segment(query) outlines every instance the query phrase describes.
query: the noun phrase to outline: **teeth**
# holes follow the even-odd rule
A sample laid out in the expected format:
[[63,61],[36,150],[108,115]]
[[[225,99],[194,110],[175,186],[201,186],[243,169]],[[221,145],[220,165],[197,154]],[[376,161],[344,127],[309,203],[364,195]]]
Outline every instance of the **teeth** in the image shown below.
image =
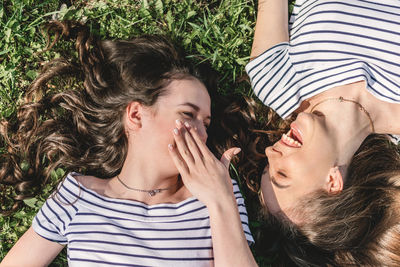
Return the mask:
[[287,134],[283,134],[282,137],[282,138],[285,142],[286,143],[293,146],[300,147],[302,146],[298,141],[293,139],[293,138],[290,137],[291,132],[290,130]]

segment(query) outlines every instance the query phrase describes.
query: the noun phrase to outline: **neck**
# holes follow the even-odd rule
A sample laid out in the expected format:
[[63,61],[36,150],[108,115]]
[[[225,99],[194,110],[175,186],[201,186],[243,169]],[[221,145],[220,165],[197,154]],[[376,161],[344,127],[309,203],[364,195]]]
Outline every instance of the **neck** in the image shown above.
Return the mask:
[[[400,125],[397,118],[400,118],[400,105],[380,100],[366,90],[366,83],[363,81],[358,82],[341,86],[335,87],[317,95],[302,103],[301,110],[309,113],[313,106],[327,98],[335,98],[344,97],[342,98],[353,100],[357,102],[365,108],[369,114],[372,120],[375,129],[375,133],[386,134],[400,134]],[[361,116],[365,116],[365,113],[361,112],[358,114],[354,114],[356,120],[362,120],[362,118],[356,118]],[[338,108],[331,112],[339,113],[343,113],[345,112],[340,108]],[[344,117],[345,117],[349,114],[344,113]]]
[[[366,92],[364,83],[354,83],[334,88],[318,95],[310,99],[305,112],[321,112],[325,118],[327,128],[333,135],[336,140],[337,148],[341,157],[337,159],[337,165],[347,165],[356,151],[367,136],[372,133],[377,120],[377,116],[374,109],[369,109],[371,106],[370,99],[365,96],[362,92]],[[344,98],[344,101],[339,101],[340,97]]]
[[[169,175],[160,172],[159,168],[156,167],[155,164],[149,164],[149,159],[145,159],[142,155],[134,156],[128,152],[127,158],[119,175],[118,175],[123,184],[116,177],[110,181],[108,189],[113,191],[119,198],[136,200],[150,205],[162,203],[171,203],[178,202],[187,197],[187,191],[180,180],[177,174]],[[143,190],[166,189],[152,196],[147,192],[142,192],[138,190],[132,190],[127,188],[126,186],[137,189]]]

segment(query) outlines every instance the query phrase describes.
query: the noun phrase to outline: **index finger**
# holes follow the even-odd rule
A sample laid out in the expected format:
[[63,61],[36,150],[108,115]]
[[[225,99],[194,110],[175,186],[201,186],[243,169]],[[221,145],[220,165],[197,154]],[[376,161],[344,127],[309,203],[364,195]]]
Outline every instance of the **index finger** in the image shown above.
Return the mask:
[[205,142],[202,141],[196,129],[192,127],[188,130],[197,145],[198,148],[203,156],[203,157],[207,156],[210,157],[214,157],[214,156],[207,146],[206,146]]

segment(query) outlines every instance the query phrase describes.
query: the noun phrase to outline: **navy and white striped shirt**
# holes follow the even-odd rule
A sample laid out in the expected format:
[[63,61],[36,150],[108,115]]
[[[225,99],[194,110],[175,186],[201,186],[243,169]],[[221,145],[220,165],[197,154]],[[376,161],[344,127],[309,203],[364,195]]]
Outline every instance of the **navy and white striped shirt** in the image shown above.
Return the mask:
[[368,91],[380,100],[395,103],[400,103],[400,0],[297,0],[289,23],[290,41],[277,44],[253,60],[246,66],[246,70],[251,80],[254,92],[264,104],[274,109],[281,117],[286,118],[297,109],[302,101],[315,95],[334,87],[362,80],[366,81]]
[[[193,197],[176,204],[160,204],[149,206],[138,201],[116,199],[105,197],[79,184],[72,175],[79,175],[72,173],[61,183],[57,192],[47,200],[33,221],[33,228],[37,234],[51,241],[68,245],[68,266],[211,266],[213,262],[212,244],[208,210],[200,201]],[[240,192],[237,183],[233,181],[235,194],[245,235],[250,244],[254,241],[249,229],[246,209]]]

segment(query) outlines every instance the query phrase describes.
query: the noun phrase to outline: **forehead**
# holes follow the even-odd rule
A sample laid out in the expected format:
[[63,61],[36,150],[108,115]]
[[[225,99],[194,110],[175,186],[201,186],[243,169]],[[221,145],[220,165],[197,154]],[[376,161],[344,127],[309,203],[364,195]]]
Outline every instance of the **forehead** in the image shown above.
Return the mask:
[[185,79],[177,79],[170,82],[166,88],[166,94],[160,97],[158,102],[170,107],[173,106],[181,105],[185,103],[190,103],[199,106],[200,110],[209,112],[211,107],[211,101],[210,97],[206,88],[202,82],[195,78],[187,78]]

